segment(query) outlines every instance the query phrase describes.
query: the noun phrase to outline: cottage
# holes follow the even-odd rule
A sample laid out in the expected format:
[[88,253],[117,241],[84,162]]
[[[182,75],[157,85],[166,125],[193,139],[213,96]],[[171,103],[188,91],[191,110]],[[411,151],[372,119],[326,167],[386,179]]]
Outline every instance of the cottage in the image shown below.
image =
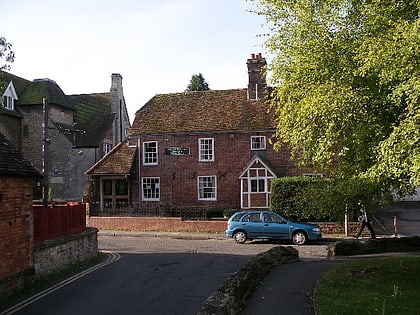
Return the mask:
[[[248,88],[242,89],[198,91],[156,95],[137,112],[126,143],[122,143],[86,172],[90,179],[93,199],[103,208],[116,205],[117,198],[122,198],[131,205],[136,204],[139,210],[155,206],[161,209],[207,209],[207,211],[228,209],[270,208],[270,183],[273,178],[280,176],[299,176],[310,171],[296,168],[287,148],[283,148],[281,152],[274,151],[270,141],[276,129],[274,113],[269,111],[266,103],[267,87],[264,72],[266,61],[260,54],[252,54],[247,63],[249,78]],[[124,160],[123,164],[114,162]]]
[[[86,183],[85,171],[107,153],[118,143],[122,141],[128,133],[130,125],[122,88],[122,75],[113,73],[110,92],[88,94],[66,95],[55,81],[48,79],[27,80],[6,72],[0,72],[0,80],[5,88],[0,106],[0,130],[35,168],[45,174],[43,183],[38,183],[39,187],[44,187],[44,196],[48,196],[50,200],[61,201],[78,201],[82,200]],[[34,199],[42,199],[40,190],[35,194]]]

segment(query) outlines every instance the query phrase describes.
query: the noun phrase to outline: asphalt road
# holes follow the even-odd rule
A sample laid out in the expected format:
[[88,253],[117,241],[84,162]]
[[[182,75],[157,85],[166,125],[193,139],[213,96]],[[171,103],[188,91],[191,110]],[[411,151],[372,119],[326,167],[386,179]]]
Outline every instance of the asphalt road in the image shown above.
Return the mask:
[[[115,253],[108,259],[107,264],[71,281],[67,280],[62,286],[50,291],[19,309],[4,312],[0,311],[0,315],[9,314],[155,314],[195,314],[207,298],[226,281],[229,276],[247,262],[252,256],[278,245],[290,246],[288,243],[272,243],[261,241],[250,242],[242,245],[237,244],[231,239],[178,239],[157,237],[107,236],[102,235],[98,237],[100,250]],[[326,255],[326,242],[318,244],[298,247],[301,258],[312,259],[323,259]]]

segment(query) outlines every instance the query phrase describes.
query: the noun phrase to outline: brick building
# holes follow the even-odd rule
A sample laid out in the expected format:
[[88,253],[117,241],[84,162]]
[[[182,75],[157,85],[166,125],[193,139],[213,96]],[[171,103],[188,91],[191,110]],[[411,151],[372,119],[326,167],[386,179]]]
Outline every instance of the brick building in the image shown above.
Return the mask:
[[22,157],[22,156],[6,138],[0,131],[0,258],[0,298],[7,296],[16,288],[24,286],[25,282],[30,280],[34,273],[33,213],[32,206],[32,195],[36,179],[42,175],[33,168],[29,162]]
[[269,141],[276,129],[276,124],[273,111],[269,111],[266,103],[267,87],[264,72],[266,61],[261,55],[252,54],[247,63],[249,78],[248,88],[242,89],[198,91],[156,95],[137,112],[129,136],[129,141],[121,144],[86,172],[93,184],[92,191],[93,200],[100,203],[102,207],[118,205],[118,200],[124,203],[138,203],[140,208],[152,205],[170,208],[202,208],[211,210],[233,208],[268,208],[270,204],[270,183],[273,178],[281,176],[298,176],[311,171],[298,169],[290,158],[290,153],[286,147],[279,152],[275,151]]
[[[85,171],[107,153],[127,135],[130,125],[122,88],[122,77],[118,74],[112,74],[110,92],[75,95],[66,95],[55,81],[48,79],[27,80],[6,72],[0,72],[0,86],[6,87],[2,92],[3,97],[0,106],[0,130],[35,168],[41,172],[46,169],[45,175],[46,185],[50,199],[64,201],[82,200],[86,182]],[[38,190],[35,199],[41,199],[41,194]],[[45,120],[48,128],[43,128]],[[38,187],[45,186],[38,182]],[[44,112],[48,113],[46,121]],[[47,105],[48,110],[44,111]]]

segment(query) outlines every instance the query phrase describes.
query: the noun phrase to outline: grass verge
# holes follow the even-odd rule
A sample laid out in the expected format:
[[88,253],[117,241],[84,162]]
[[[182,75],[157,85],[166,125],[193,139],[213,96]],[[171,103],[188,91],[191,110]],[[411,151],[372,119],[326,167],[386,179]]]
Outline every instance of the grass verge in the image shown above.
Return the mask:
[[420,257],[403,256],[405,257],[392,257],[372,259],[354,262],[343,263],[331,270],[322,278],[317,287],[315,294],[315,299],[317,303],[317,307],[319,315],[340,314],[370,314],[420,314],[420,287],[418,279],[420,272]]

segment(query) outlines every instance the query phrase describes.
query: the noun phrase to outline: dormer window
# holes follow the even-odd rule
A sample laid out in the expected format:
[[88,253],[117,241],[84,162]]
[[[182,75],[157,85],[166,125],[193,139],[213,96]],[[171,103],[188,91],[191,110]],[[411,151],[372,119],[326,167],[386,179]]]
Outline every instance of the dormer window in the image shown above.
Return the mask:
[[14,87],[12,82],[11,80],[3,95],[2,99],[2,103],[5,108],[9,110],[14,110],[14,104],[15,100],[18,100],[18,98]]

